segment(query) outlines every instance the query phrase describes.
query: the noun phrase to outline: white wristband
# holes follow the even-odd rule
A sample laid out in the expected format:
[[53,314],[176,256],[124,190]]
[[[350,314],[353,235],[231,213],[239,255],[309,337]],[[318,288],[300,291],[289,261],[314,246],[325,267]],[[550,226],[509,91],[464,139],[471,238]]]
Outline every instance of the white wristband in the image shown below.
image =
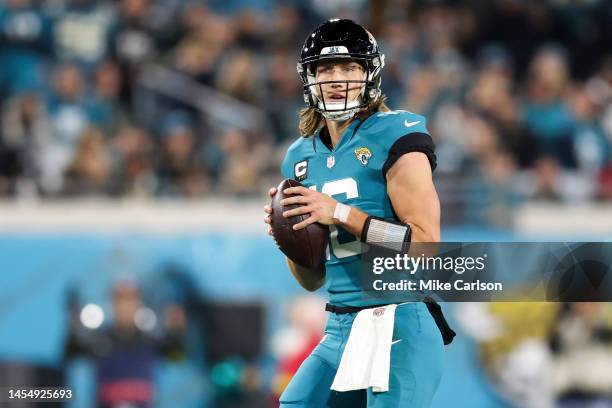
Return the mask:
[[334,212],[333,218],[343,223],[346,223],[348,219],[350,211],[351,211],[351,207],[349,206],[338,202],[336,205]]

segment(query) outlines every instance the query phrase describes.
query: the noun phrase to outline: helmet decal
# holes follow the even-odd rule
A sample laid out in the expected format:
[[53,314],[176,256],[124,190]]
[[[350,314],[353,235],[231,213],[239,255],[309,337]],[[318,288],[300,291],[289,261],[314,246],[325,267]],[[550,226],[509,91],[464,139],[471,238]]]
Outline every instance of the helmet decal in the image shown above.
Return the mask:
[[320,55],[335,54],[349,54],[349,53],[348,49],[344,46],[331,46],[329,47],[325,47],[321,50]]

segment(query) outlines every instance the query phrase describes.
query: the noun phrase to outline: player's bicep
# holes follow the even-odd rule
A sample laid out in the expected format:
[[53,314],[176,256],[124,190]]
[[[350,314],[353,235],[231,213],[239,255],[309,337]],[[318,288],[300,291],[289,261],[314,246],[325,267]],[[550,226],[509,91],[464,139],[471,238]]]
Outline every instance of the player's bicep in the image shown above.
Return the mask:
[[433,182],[431,164],[427,155],[421,152],[409,152],[399,157],[387,172],[387,191],[395,212],[401,221],[410,225],[412,229],[412,242],[438,242],[440,238],[440,202]]

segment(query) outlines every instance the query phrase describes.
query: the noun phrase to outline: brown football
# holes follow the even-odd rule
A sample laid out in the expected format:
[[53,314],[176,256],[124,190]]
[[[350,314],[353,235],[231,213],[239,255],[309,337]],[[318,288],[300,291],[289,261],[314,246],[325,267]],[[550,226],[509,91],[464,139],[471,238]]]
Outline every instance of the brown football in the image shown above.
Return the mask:
[[308,218],[309,214],[300,215],[287,218],[283,217],[283,212],[299,207],[304,204],[296,204],[283,206],[279,203],[282,199],[295,196],[295,194],[289,194],[285,195],[283,192],[286,188],[300,186],[302,185],[298,182],[291,179],[285,179],[277,186],[278,191],[272,199],[271,206],[273,210],[271,227],[277,244],[280,249],[286,256],[299,265],[309,268],[318,268],[325,260],[329,234],[329,228],[319,223],[314,223],[300,230],[292,230],[294,225]]

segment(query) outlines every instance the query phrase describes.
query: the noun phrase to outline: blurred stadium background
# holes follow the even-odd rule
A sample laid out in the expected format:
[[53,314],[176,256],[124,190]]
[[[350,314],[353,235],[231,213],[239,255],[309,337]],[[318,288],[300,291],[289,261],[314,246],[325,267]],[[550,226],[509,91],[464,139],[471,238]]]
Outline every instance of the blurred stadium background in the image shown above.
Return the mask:
[[[609,241],[612,229],[612,1],[608,0],[379,0],[163,0],[5,0],[0,3],[0,359],[0,386],[66,385],[77,395],[67,407],[124,407],[271,407],[300,361],[320,338],[325,318],[319,297],[305,296],[285,268],[283,259],[265,232],[261,208],[266,199],[264,192],[279,181],[278,166],[289,143],[297,136],[297,112],[303,101],[295,66],[304,36],[327,17],[349,17],[371,28],[388,58],[382,85],[392,107],[425,114],[437,146],[439,166],[435,176],[443,207],[443,239],[447,241]],[[459,337],[447,350],[447,367],[434,407],[612,407],[612,313],[608,304],[513,304],[444,304]]]

